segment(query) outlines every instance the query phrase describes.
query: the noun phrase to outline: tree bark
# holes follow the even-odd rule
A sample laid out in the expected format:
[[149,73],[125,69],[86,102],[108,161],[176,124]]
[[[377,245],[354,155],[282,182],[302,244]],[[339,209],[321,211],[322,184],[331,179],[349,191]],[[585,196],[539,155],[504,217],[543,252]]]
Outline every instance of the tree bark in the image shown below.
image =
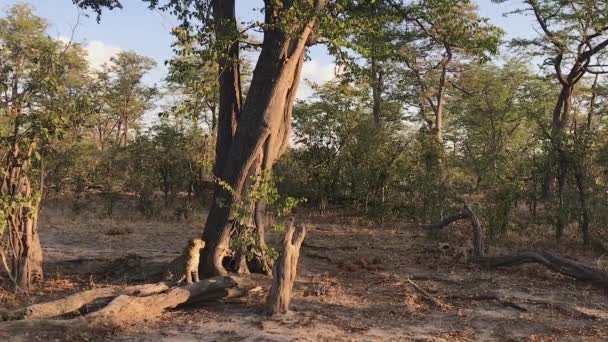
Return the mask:
[[267,298],[266,305],[266,311],[269,315],[284,314],[288,312],[292,294],[293,285],[297,275],[297,269],[300,250],[305,237],[306,231],[305,227],[298,227],[297,233],[292,220],[285,234],[283,245],[283,249],[278,259],[273,268],[273,280],[270,291]]
[[[218,62],[219,68],[219,100],[217,126],[216,151],[214,167],[214,175],[218,180],[225,181],[223,176],[230,151],[238,125],[238,120],[241,110],[242,95],[239,65],[239,37],[236,16],[235,0],[212,0],[212,9],[215,21],[216,40],[221,43],[230,42],[228,51],[222,51]],[[230,231],[226,226],[229,212],[227,207],[222,207],[230,203],[224,203],[226,197],[230,196],[229,189],[226,189],[225,184],[216,184],[212,201],[212,208],[216,208],[216,214],[227,219],[223,222],[210,219],[211,211],[208,217],[203,234],[203,238],[208,245],[202,252],[199,273],[204,276],[221,275],[227,275],[221,263],[229,250]],[[222,225],[224,229],[217,229],[216,225]],[[209,228],[211,220],[214,225],[213,229]]]
[[217,177],[220,177],[224,169],[229,151],[235,134],[241,109],[242,96],[239,60],[239,36],[236,18],[235,0],[212,0],[212,7],[215,20],[215,24],[216,38],[220,45],[224,42],[229,42],[227,51],[220,51],[221,54],[218,61],[219,69],[219,109],[217,127],[216,154],[216,158],[214,166],[214,172]]
[[[444,44],[445,46],[445,52],[442,60],[440,64],[441,71],[437,94],[436,96],[437,100],[437,104],[435,110],[435,125],[434,127],[437,139],[440,144],[444,143],[442,137],[443,129],[443,124],[445,101],[445,94],[447,78],[447,68],[452,59],[452,54],[451,49],[448,44]],[[443,146],[441,149],[443,150]]]

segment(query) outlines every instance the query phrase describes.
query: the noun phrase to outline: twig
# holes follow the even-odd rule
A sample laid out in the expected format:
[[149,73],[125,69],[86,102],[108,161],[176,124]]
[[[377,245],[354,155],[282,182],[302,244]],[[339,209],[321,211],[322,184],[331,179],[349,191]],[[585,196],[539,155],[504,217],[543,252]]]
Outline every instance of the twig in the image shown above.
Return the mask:
[[307,242],[304,242],[303,247],[315,249],[319,249],[336,250],[336,249],[341,250],[356,250],[360,248],[360,246],[326,246],[314,245]]
[[333,263],[335,261],[331,257],[318,254],[309,252],[305,252],[304,255],[311,258],[319,259],[328,261]]
[[446,305],[436,298],[420,287],[415,283],[408,277],[407,280],[414,289],[420,293],[428,300],[438,307],[442,308],[446,307]]
[[495,294],[482,294],[484,295],[468,296],[449,296],[450,299],[462,300],[477,301],[489,301],[493,300],[499,303],[504,306],[509,307],[522,312],[526,312],[529,310],[525,308],[505,299]]

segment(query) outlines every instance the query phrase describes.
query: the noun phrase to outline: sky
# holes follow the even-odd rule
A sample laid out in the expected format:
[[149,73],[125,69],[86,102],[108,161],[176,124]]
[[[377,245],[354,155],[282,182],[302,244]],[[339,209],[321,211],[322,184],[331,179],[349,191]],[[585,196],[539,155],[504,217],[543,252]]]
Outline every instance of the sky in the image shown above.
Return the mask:
[[[74,41],[83,43],[88,53],[88,59],[92,67],[98,67],[122,50],[131,50],[154,59],[157,63],[156,68],[146,76],[145,81],[150,84],[161,83],[166,73],[164,62],[172,56],[170,31],[176,21],[167,13],[149,10],[142,0],[122,0],[124,10],[104,11],[99,25],[93,13],[88,17],[79,14],[79,10],[72,4],[72,0],[0,0],[0,11],[17,2],[29,3],[34,7],[36,14],[47,19],[49,23],[48,32],[51,36],[64,39],[70,37],[74,28]],[[514,0],[499,4],[492,3],[491,0],[473,0],[478,4],[480,16],[489,18],[491,23],[504,29],[507,33],[507,38],[535,35],[535,28],[532,17],[519,15],[503,16],[503,14],[514,9],[520,4],[520,0]],[[321,83],[330,80],[334,77],[333,59],[322,46],[314,46],[309,53],[310,59],[303,65],[302,77],[313,82]],[[260,0],[237,0],[237,18],[246,21],[260,18]],[[312,95],[311,89],[303,82],[297,96],[302,99]]]

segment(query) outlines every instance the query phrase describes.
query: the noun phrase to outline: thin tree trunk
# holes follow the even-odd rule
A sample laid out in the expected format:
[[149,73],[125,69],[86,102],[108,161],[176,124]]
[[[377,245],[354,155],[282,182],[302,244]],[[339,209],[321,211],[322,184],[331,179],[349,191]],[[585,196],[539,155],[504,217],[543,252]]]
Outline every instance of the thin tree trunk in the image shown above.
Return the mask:
[[382,94],[384,79],[384,75],[383,71],[376,61],[375,57],[371,57],[371,66],[372,88],[373,107],[372,110],[374,126],[377,128],[380,128],[382,123]]
[[[242,104],[242,96],[239,61],[239,53],[238,30],[236,20],[235,0],[213,0],[212,3],[214,16],[216,21],[215,26],[218,41],[223,41],[232,42],[229,46],[228,51],[221,51],[222,54],[219,60],[219,113],[217,123],[216,158],[214,166],[214,173],[216,177],[220,177],[224,169],[227,160],[227,156],[233,141],[237,126]],[[215,113],[213,113],[213,125],[215,129]]]
[[[217,41],[231,42],[228,51],[224,51],[219,60],[219,100],[217,126],[216,149],[214,168],[214,175],[220,181],[225,182],[224,174],[225,168],[236,131],[241,109],[241,88],[239,64],[239,45],[236,15],[235,0],[212,0],[213,15],[216,21],[215,26]],[[203,234],[203,238],[208,245],[202,252],[199,273],[206,276],[226,274],[222,262],[229,249],[230,230],[227,226],[230,211],[229,207],[231,203],[227,203],[225,199],[230,197],[232,189],[227,189],[225,183],[217,183],[215,187],[212,202],[212,207],[208,217]],[[210,216],[213,211],[214,217]],[[225,219],[214,219],[216,217]]]
[[583,171],[579,169],[575,172],[576,186],[579,194],[580,208],[581,212],[579,221],[584,245],[587,246],[589,245],[591,240],[589,227],[590,223],[590,211],[588,205],[588,201],[587,194],[585,186],[584,177]]
[[562,172],[559,160],[563,158],[562,143],[563,135],[569,121],[570,111],[572,99],[572,94],[574,90],[574,84],[563,84],[562,89],[553,110],[551,130],[551,144],[545,172],[545,177],[543,181],[543,198],[546,200],[551,198],[554,189],[553,185],[557,177],[553,171],[553,166],[558,166],[558,173]]
[[[445,51],[444,56],[440,64],[441,67],[441,71],[438,89],[436,97],[437,97],[437,103],[435,111],[435,131],[438,142],[442,145],[443,122],[445,102],[445,93],[447,81],[447,68],[450,63],[452,59],[452,53],[451,49],[449,45],[445,44]],[[443,150],[443,146],[441,149]]]

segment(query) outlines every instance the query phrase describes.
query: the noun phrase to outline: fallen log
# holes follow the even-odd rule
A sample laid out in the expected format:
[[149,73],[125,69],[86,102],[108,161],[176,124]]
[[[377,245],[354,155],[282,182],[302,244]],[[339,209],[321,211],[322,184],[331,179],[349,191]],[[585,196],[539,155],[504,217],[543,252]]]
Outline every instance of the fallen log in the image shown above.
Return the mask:
[[550,270],[575,279],[583,281],[588,281],[597,286],[604,288],[608,288],[608,273],[603,271],[545,250],[539,249],[532,249],[524,251],[514,255],[490,256],[485,255],[483,239],[483,230],[479,220],[472,209],[466,203],[460,212],[434,224],[420,225],[424,228],[435,229],[440,229],[445,227],[451,223],[464,219],[470,220],[473,233],[473,256],[472,261],[484,267],[493,268],[510,267],[524,264],[535,263],[543,265]]
[[[24,310],[25,313],[21,319],[0,323],[0,337],[12,336],[21,332],[26,332],[33,327],[37,329],[52,329],[56,330],[75,329],[113,329],[122,328],[142,322],[149,322],[157,320],[164,311],[183,305],[199,303],[205,301],[237,297],[246,294],[251,286],[247,283],[245,279],[225,276],[206,279],[194,284],[179,287],[165,288],[166,284],[150,284],[131,287],[118,291],[111,288],[89,290],[57,301],[30,306]],[[109,304],[97,311],[71,319],[47,319],[57,317],[76,310],[83,305],[103,297],[112,296],[117,295]]]
[[130,286],[124,288],[112,287],[97,288],[77,293],[58,300],[31,305],[24,308],[12,311],[6,311],[0,312],[0,321],[19,320],[24,319],[28,320],[52,318],[61,316],[72,313],[89,304],[105,298],[112,298],[121,295],[131,295],[144,296],[162,292],[169,289],[169,285],[165,283],[159,283],[155,284],[149,284]]

